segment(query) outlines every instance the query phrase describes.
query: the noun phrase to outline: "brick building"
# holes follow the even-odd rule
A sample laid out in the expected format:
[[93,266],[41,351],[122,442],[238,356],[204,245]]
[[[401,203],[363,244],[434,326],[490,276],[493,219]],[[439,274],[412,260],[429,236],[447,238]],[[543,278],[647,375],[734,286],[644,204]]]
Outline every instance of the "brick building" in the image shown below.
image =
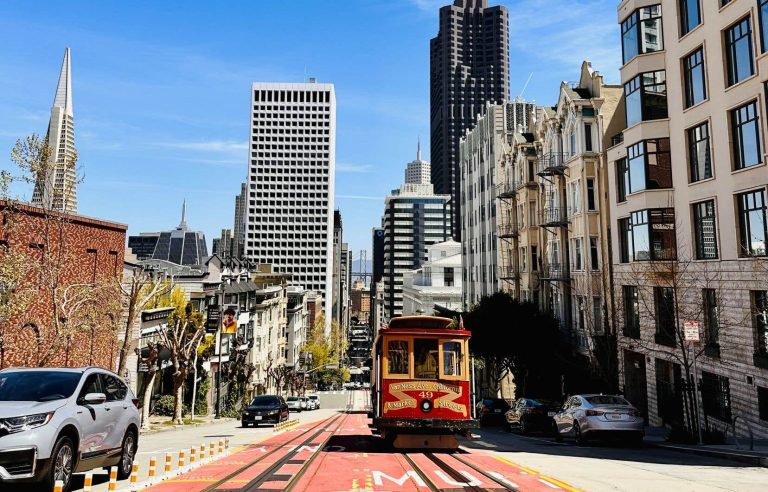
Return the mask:
[[60,213],[0,199],[0,261],[9,265],[13,260],[23,266],[24,276],[12,292],[6,291],[0,300],[4,313],[9,313],[8,307],[24,307],[6,317],[0,315],[0,368],[12,366],[76,366],[95,365],[112,369],[117,353],[117,333],[122,321],[118,283],[123,271],[126,225],[70,214]]

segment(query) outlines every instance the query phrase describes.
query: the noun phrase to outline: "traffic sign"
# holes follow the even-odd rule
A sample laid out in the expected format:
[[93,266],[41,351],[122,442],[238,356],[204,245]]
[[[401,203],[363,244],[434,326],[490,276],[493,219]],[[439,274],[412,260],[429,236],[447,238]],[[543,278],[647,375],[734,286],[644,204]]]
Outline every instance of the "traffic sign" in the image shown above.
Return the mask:
[[700,340],[699,322],[695,320],[685,320],[684,323],[684,337],[685,341],[694,342],[699,342]]

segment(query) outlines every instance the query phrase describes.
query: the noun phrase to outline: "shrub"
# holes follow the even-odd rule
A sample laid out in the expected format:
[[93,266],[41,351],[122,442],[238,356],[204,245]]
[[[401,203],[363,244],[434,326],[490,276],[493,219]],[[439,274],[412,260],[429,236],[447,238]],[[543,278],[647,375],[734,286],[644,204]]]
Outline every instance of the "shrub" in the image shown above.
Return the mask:
[[[174,404],[174,397],[171,395],[161,395],[156,401],[154,405],[154,409],[152,413],[159,416],[173,416]],[[188,414],[188,409],[187,405],[182,405],[182,415]]]

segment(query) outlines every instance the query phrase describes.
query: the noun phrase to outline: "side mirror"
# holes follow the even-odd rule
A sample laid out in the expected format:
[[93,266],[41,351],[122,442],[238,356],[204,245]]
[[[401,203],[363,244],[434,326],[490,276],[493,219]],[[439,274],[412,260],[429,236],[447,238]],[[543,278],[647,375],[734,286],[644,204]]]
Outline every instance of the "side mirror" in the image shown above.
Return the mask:
[[107,398],[104,393],[88,393],[82,398],[81,398],[80,402],[86,404],[101,404],[105,402]]

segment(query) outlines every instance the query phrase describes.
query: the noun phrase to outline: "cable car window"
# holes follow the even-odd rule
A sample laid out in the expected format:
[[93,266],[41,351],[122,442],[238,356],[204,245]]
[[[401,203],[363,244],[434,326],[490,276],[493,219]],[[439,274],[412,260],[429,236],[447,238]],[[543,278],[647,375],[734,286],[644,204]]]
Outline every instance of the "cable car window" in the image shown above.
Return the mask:
[[409,374],[409,356],[408,341],[402,340],[390,340],[388,343],[388,374]]
[[436,339],[414,339],[414,367],[415,365],[414,377],[418,379],[437,379],[438,361],[438,343]]
[[461,372],[463,363],[462,347],[460,342],[443,342],[443,373],[447,376],[461,376]]

